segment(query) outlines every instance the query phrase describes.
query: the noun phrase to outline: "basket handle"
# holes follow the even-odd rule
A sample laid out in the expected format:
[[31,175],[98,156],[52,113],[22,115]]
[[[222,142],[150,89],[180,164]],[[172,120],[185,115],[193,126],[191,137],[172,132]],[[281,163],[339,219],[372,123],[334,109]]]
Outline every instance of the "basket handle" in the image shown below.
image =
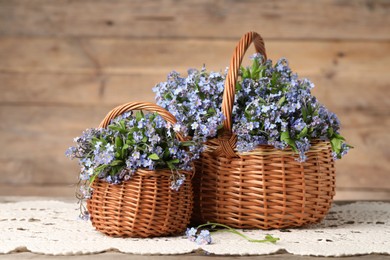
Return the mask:
[[253,42],[257,53],[259,53],[263,55],[266,60],[267,58],[264,41],[262,37],[258,33],[254,32],[249,32],[242,36],[233,53],[230,63],[228,74],[225,81],[223,97],[222,104],[222,111],[225,117],[224,124],[224,132],[231,134],[232,132],[232,111],[234,103],[235,93],[236,89],[236,85],[238,78],[238,73],[245,53],[252,42]]
[[[163,108],[153,103],[147,102],[129,102],[124,104],[123,104],[116,107],[109,112],[102,121],[99,126],[100,128],[104,128],[108,126],[111,120],[120,115],[126,112],[134,110],[142,110],[151,112],[155,112],[158,114],[165,120],[173,125],[177,122],[176,118],[169,112]],[[176,137],[181,141],[185,140],[181,134],[177,133],[176,132]]]

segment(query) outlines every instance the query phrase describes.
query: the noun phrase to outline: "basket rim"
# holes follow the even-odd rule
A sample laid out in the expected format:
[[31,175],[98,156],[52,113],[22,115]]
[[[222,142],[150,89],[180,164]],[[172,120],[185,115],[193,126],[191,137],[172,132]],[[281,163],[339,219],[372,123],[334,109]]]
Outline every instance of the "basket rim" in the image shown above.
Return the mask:
[[[160,116],[168,123],[173,125],[177,123],[177,119],[168,111],[162,107],[156,104],[149,102],[143,102],[134,101],[130,102],[124,103],[110,110],[101,122],[98,127],[101,128],[106,128],[110,124],[111,120],[124,113],[135,110],[139,110],[158,113],[157,114]],[[180,141],[184,141],[186,140],[180,131],[175,133],[176,138]]]
[[[138,168],[133,174],[132,178],[136,175],[142,176],[145,177],[171,177],[172,173],[173,170],[172,170],[168,168],[157,169],[151,170],[143,168]],[[186,175],[189,175],[191,179],[193,177],[194,173],[194,166],[193,168],[192,166],[193,170],[189,171],[183,170],[177,170],[177,172],[182,173]],[[99,180],[104,182],[104,180],[97,178],[93,181]],[[123,183],[126,182],[128,181],[123,181]]]
[[[278,149],[271,145],[263,145],[258,145],[254,150],[247,152],[238,152],[235,147],[234,152],[238,157],[244,156],[257,155],[286,155],[293,156],[298,154],[292,150],[289,146],[284,149]],[[315,153],[330,149],[330,141],[315,139],[310,142],[311,146],[307,153]],[[208,140],[205,144],[205,148],[204,152],[208,153],[212,153],[219,148],[219,143],[218,138]]]

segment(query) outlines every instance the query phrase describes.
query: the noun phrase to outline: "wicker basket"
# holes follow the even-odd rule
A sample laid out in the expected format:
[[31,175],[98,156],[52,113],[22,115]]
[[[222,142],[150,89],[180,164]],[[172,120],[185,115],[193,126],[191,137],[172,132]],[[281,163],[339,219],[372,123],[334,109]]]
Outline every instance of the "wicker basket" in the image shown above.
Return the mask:
[[329,142],[314,142],[311,149],[307,154],[308,160],[304,163],[296,162],[296,156],[291,149],[278,150],[270,146],[259,146],[250,153],[238,153],[235,148],[237,138],[232,132],[232,110],[239,68],[243,57],[249,45],[253,42],[257,51],[266,57],[263,39],[257,33],[249,32],[242,37],[233,55],[225,85],[222,107],[225,118],[223,131],[217,138],[208,142],[206,150],[197,164],[197,177],[193,184],[196,188],[196,212],[194,216],[201,222],[209,221],[228,225],[237,228],[259,228],[264,229],[294,227],[319,221],[324,217],[330,208],[335,191],[335,170]]
[[[183,232],[189,223],[193,205],[193,193],[191,181],[193,172],[180,171],[186,175],[186,181],[177,192],[170,189],[170,182],[171,170],[157,170],[153,171],[149,170],[138,169],[130,180],[118,185],[110,184],[100,180],[95,180],[92,185],[93,191],[92,198],[87,201],[87,207],[91,217],[92,225],[98,230],[110,236],[143,237],[151,237],[171,235]],[[132,102],[117,107],[108,113],[104,120],[101,122],[100,127],[106,127],[113,118],[125,112],[132,110],[143,110],[156,112],[167,121],[173,124],[176,123],[176,119],[168,112],[162,108],[151,103],[140,103]],[[183,140],[182,136],[176,135],[181,140]]]

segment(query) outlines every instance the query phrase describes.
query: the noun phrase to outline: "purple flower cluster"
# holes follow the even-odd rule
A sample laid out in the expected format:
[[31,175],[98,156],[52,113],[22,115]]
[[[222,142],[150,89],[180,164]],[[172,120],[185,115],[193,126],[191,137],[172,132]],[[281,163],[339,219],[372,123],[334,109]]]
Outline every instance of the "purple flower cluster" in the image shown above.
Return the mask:
[[303,162],[307,159],[306,152],[310,149],[312,140],[318,139],[331,141],[335,159],[345,154],[350,148],[338,132],[340,123],[336,115],[328,110],[311,95],[311,90],[315,85],[306,79],[299,79],[297,75],[293,74],[286,59],[281,59],[273,66],[270,60],[263,62],[262,55],[254,55],[252,67],[241,69],[241,79],[238,83],[233,110],[233,131],[238,135],[237,149],[240,153],[253,150],[256,146],[264,144],[271,145],[278,149],[283,149],[289,146],[299,154],[299,161]]
[[[273,65],[271,60],[264,60],[260,54],[255,54],[252,58],[252,66],[247,68],[241,68],[240,73],[241,78],[237,84],[236,89],[235,102],[233,108],[233,132],[238,135],[237,148],[238,152],[246,152],[254,150],[258,145],[271,145],[278,149],[292,148],[299,156],[298,160],[302,162],[307,159],[306,154],[309,150],[313,140],[326,140],[331,142],[334,159],[340,158],[347,153],[350,147],[339,133],[340,123],[335,114],[327,110],[310,92],[315,85],[306,79],[300,79],[291,70],[286,59],[282,58]],[[223,119],[221,108],[222,98],[225,76],[218,73],[207,73],[204,66],[201,71],[191,69],[185,79],[175,72],[169,73],[167,81],[157,84],[154,89],[156,96],[157,103],[171,112],[183,126],[183,130],[196,141],[205,142],[207,138],[214,137],[221,126]],[[194,146],[193,152],[201,152],[202,148]]]
[[199,233],[197,228],[193,228],[187,228],[186,233],[187,238],[191,241],[194,242],[195,242],[199,245],[205,245],[210,244],[212,243],[212,239],[209,231],[207,230],[201,230]]
[[[180,74],[174,71],[169,74],[166,82],[162,82],[156,85],[153,90],[156,94],[156,100],[157,104],[170,111],[183,126],[183,130],[187,136],[191,136],[197,143],[205,142],[208,138],[216,136],[218,128],[221,124],[223,120],[223,115],[220,107],[224,85],[225,76],[220,73],[211,72],[207,73],[204,66],[200,71],[194,69],[188,70],[188,77],[181,77]],[[195,149],[200,153],[200,145]]]
[[172,190],[178,190],[185,180],[185,175],[180,173],[180,170],[192,170],[192,161],[196,158],[198,154],[194,154],[188,150],[194,150],[193,146],[198,145],[194,142],[182,142],[178,141],[175,135],[175,126],[165,122],[158,114],[152,113],[144,115],[141,111],[135,114],[128,112],[118,117],[111,121],[107,128],[97,129],[87,129],[81,136],[74,139],[76,146],[70,148],[66,151],[66,155],[71,158],[78,158],[81,169],[79,179],[83,183],[80,187],[79,195],[83,199],[88,199],[92,191],[89,184],[96,178],[104,180],[110,183],[117,184],[130,179],[134,173],[139,168],[144,168],[152,170],[157,169],[168,168],[172,170],[171,183]]

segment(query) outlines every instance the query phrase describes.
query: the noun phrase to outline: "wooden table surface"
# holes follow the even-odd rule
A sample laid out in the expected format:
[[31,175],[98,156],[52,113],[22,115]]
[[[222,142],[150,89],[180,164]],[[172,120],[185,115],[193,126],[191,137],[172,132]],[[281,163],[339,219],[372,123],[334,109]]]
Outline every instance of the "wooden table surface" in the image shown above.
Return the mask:
[[[63,256],[53,256],[36,254],[28,252],[17,252],[4,255],[0,254],[0,259],[8,259],[12,260],[19,259],[69,259],[69,258],[78,260],[85,259],[112,259],[119,260],[123,259],[130,260],[149,260],[153,259],[162,260],[166,260],[170,259],[177,260],[203,260],[212,258],[213,259],[244,259],[248,260],[257,259],[288,259],[286,260],[295,259],[329,259],[329,257],[322,257],[300,256],[290,254],[286,252],[279,252],[278,254],[257,256],[220,256],[206,255],[203,251],[195,252],[190,254],[180,255],[138,255],[126,254],[114,251],[110,251],[102,253],[87,255]],[[30,200],[47,200],[52,198],[50,197],[17,196],[0,196],[0,203],[9,203]],[[357,258],[360,259],[390,259],[390,255],[386,255],[370,254],[371,255],[353,256],[349,258],[353,259]],[[76,202],[75,198],[69,197],[57,197],[52,199],[68,202]],[[336,201],[335,203],[339,205],[342,204],[347,204],[355,201]],[[341,258],[345,259],[345,257],[331,257],[334,258]]]

